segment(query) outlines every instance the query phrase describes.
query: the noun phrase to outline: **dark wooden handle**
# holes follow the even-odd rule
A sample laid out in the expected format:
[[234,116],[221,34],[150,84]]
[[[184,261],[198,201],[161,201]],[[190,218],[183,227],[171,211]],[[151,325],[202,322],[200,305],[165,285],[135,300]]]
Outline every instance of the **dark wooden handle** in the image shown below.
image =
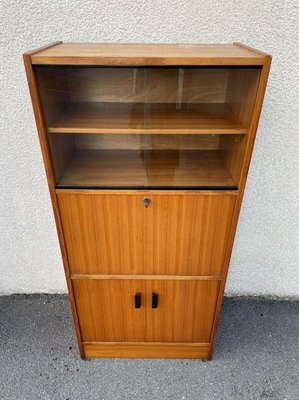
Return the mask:
[[134,297],[134,300],[135,308],[141,308],[141,293],[136,293]]
[[156,293],[152,293],[152,308],[155,309],[158,307],[158,294]]

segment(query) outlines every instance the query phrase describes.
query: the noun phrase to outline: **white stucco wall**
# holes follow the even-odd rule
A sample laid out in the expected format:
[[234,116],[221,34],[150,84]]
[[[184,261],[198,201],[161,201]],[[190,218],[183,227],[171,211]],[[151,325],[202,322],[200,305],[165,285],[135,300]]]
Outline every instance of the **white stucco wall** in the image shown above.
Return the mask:
[[298,216],[299,158],[298,154],[299,144],[299,102],[298,1],[258,0],[253,1],[243,0],[175,0],[171,1],[109,0],[52,1],[40,0],[1,0],[1,105],[0,160],[0,236],[1,240],[0,263],[0,294],[46,292],[65,292],[66,288],[60,254],[42,160],[21,56],[23,52],[56,40],[71,41],[207,43],[221,43],[238,41],[271,53],[273,61],[270,77],[237,233],[226,290],[227,295],[257,295],[299,298]]

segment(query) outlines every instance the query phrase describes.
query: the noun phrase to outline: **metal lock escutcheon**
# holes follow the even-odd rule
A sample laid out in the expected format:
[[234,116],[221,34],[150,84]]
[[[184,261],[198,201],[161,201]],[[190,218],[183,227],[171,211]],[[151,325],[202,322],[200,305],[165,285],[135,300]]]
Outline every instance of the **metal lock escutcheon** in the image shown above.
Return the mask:
[[151,202],[150,198],[146,197],[143,199],[143,201],[145,208],[148,208]]

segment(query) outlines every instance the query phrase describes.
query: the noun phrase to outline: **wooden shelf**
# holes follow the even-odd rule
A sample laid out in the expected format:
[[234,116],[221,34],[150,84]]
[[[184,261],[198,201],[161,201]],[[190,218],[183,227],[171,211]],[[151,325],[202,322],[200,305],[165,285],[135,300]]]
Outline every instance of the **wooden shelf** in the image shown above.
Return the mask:
[[146,104],[142,103],[99,103],[87,102],[85,103],[73,103],[68,109],[64,110],[58,118],[49,124],[48,131],[52,133],[100,133],[123,134],[225,134],[246,134],[247,130],[242,123],[230,110],[225,104],[212,103],[200,104],[189,103],[182,104],[180,109],[177,109],[176,104],[170,103],[167,104],[157,103]]
[[232,188],[236,186],[225,166],[219,151],[215,150],[202,151],[187,150],[183,151],[169,150],[149,150],[145,151],[131,150],[80,150],[76,149],[59,182],[57,187],[100,187],[104,188],[147,187],[215,187]]

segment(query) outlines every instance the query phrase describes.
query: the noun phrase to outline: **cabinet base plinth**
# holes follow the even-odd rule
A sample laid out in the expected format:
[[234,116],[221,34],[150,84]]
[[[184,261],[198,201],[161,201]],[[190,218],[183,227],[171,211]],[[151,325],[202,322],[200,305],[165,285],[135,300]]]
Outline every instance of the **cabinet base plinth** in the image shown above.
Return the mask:
[[83,345],[84,353],[86,358],[149,358],[198,359],[210,359],[210,343],[139,343],[116,343],[106,342],[108,343],[100,342],[85,342]]

